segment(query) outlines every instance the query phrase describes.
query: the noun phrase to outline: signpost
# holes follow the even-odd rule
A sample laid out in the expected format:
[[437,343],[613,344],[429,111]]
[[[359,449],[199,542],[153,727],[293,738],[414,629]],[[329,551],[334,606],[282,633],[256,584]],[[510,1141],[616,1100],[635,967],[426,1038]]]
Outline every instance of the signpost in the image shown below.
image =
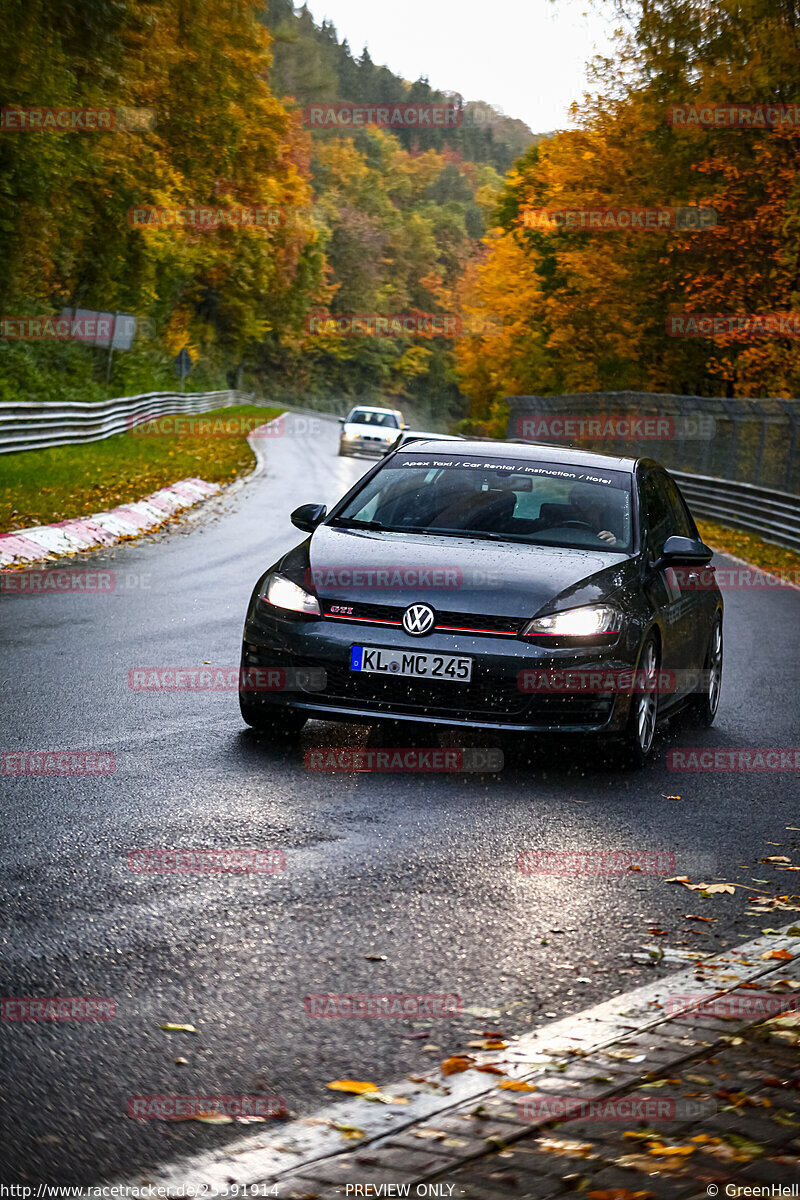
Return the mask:
[[94,320],[98,322],[98,332],[96,337],[86,343],[108,349],[106,383],[110,383],[113,350],[131,350],[136,331],[137,319],[133,314],[102,312],[69,307],[61,309],[61,316],[71,319]]
[[190,372],[192,365],[192,360],[190,354],[184,346],[175,358],[175,368],[181,382],[181,392],[185,391],[185,377]]

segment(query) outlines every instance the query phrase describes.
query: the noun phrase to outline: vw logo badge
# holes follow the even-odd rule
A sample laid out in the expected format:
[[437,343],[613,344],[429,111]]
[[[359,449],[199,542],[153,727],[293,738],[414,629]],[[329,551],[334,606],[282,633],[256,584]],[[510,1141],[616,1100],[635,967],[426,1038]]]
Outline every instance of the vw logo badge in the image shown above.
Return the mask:
[[404,630],[412,636],[422,636],[432,631],[435,621],[435,613],[429,605],[421,603],[409,606],[403,614],[402,623]]

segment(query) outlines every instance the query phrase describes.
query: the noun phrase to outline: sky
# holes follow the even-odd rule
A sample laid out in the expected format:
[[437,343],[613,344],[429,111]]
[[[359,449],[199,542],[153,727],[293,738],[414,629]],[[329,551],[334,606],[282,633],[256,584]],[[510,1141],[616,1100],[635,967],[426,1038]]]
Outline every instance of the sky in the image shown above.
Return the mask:
[[340,39],[347,38],[352,52],[358,56],[366,43],[372,60],[411,81],[426,75],[432,87],[461,93],[467,100],[485,100],[509,116],[523,119],[535,133],[570,127],[569,104],[580,100],[587,89],[586,64],[596,53],[608,53],[613,25],[610,0],[495,0],[495,4],[482,0],[410,0],[388,4],[379,0],[306,0],[316,21],[333,20]]

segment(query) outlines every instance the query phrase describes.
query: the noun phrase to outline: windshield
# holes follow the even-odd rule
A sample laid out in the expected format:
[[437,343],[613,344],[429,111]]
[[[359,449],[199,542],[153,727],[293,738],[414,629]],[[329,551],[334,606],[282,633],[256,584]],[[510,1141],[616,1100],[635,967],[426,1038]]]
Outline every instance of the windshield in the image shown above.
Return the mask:
[[632,542],[631,479],[627,473],[560,463],[542,463],[525,460],[485,460],[474,457],[398,456],[376,473],[334,519],[332,523],[397,531],[459,535],[564,547],[630,552]]
[[348,423],[354,423],[393,428],[399,428],[398,422],[394,414],[383,412],[378,412],[368,409],[354,409],[348,418]]

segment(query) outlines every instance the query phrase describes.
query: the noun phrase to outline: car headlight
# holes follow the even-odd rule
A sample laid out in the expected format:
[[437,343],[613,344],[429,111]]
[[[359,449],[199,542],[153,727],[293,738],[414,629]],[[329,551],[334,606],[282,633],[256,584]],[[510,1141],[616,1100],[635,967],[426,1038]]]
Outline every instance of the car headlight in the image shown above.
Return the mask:
[[547,637],[588,638],[599,635],[618,633],[621,627],[621,618],[618,612],[609,606],[600,604],[584,606],[535,618],[529,622],[522,632],[522,636],[537,637]]
[[259,598],[268,605],[288,611],[310,616],[321,616],[321,611],[317,598],[312,594],[280,574],[273,573],[267,580]]

